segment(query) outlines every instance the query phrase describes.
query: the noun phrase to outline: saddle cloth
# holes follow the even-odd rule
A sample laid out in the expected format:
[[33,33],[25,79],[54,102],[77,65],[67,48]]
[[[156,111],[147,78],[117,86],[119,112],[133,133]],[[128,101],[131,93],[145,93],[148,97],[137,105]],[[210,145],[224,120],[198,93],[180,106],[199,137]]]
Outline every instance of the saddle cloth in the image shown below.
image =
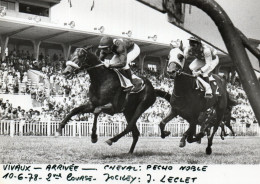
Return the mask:
[[120,73],[117,69],[113,69],[117,74],[120,81],[121,87],[124,88],[130,88],[132,87],[131,93],[137,93],[141,91],[143,88],[144,90],[144,81],[139,77],[134,74],[132,74],[132,81],[134,83],[131,83],[131,81]]
[[[219,87],[215,79],[212,75],[210,75],[209,80],[210,85],[212,90],[212,94],[215,95],[221,96],[220,95],[219,90],[218,92]],[[200,82],[200,81],[196,79],[197,90],[198,89],[202,90],[200,91],[205,91],[204,87],[203,86]]]

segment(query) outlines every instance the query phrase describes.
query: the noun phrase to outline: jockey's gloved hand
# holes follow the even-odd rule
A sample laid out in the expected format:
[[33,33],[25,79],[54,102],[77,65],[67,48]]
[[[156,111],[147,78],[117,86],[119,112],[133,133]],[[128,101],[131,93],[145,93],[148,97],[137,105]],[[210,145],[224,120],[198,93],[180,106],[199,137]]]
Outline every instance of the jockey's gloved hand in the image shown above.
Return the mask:
[[104,62],[103,62],[105,67],[109,68],[110,64],[110,60],[106,59],[105,58]]
[[197,77],[203,73],[199,70],[200,71],[193,71],[193,75],[196,77]]

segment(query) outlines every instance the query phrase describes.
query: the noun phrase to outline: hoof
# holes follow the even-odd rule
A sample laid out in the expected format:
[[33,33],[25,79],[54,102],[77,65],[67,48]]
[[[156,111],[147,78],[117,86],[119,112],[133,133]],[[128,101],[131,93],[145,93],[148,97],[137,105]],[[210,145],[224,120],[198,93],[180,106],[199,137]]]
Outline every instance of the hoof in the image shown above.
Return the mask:
[[96,107],[98,108],[95,108],[93,113],[96,114],[97,114],[101,113],[102,109],[100,107]]
[[96,143],[98,140],[98,138],[91,138],[91,142],[94,143]]
[[110,140],[105,141],[105,143],[106,143],[110,146],[111,146],[113,142],[109,139]]
[[60,137],[62,134],[61,130],[57,130],[55,133],[55,137]]
[[159,127],[161,131],[161,138],[163,139],[167,136],[164,134],[168,131],[164,131],[165,126],[166,125],[161,122],[159,125]]
[[201,144],[201,139],[196,142],[199,144]]
[[91,141],[92,143],[96,143],[98,140],[98,139],[97,135],[93,134],[92,136],[91,134]]
[[181,147],[181,148],[186,146],[186,141],[182,142],[179,143],[179,147]]
[[206,154],[209,155],[213,152],[212,151],[211,147],[207,147],[206,150]]
[[221,136],[221,139],[224,140],[224,137]]
[[164,131],[165,138],[166,137],[168,136],[172,133],[169,131]]

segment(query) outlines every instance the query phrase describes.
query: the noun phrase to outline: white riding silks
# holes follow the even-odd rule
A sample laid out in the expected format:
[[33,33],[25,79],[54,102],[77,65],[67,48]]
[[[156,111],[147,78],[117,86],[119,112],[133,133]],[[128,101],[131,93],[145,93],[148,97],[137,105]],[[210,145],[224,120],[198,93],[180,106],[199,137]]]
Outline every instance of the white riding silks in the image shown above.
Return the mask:
[[140,47],[136,44],[134,44],[133,50],[130,51],[127,55],[127,62],[125,67],[122,68],[125,70],[130,68],[129,65],[132,61],[133,61],[139,56],[140,52]]

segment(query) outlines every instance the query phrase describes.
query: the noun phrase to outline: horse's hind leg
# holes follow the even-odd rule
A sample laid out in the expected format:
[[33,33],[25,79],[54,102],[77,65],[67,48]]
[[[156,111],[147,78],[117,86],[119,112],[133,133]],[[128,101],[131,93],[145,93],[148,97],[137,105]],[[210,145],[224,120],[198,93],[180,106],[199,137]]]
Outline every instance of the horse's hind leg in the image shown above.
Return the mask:
[[[136,123],[138,119],[141,115],[147,108],[151,106],[151,104],[141,103],[140,103],[134,112],[135,113],[129,113],[128,111],[128,114],[132,114],[132,117],[128,119],[131,119],[128,123],[127,127],[122,132],[110,139],[105,142],[109,145],[112,145],[113,142],[117,142],[120,138],[124,136],[128,133],[133,130],[134,126],[136,126]],[[124,113],[126,117],[128,117],[127,113]]]
[[161,132],[161,138],[163,138],[163,139],[168,136],[170,135],[170,131],[164,131],[166,124],[175,117],[176,117],[176,113],[174,112],[172,108],[171,108],[169,112],[165,118],[161,121],[159,125]]
[[92,143],[96,143],[98,139],[96,132],[97,128],[97,123],[98,115],[100,114],[94,114],[94,120],[92,130],[91,139]]
[[135,148],[135,147],[140,135],[140,133],[136,125],[133,127],[132,133],[133,139],[133,140],[129,153],[131,153],[132,154]]
[[211,148],[213,140],[214,135],[218,129],[218,126],[220,125],[216,124],[213,126],[213,132],[212,133],[208,138],[208,147],[206,149],[206,154],[210,155],[212,152],[212,148]]
[[232,127],[230,123],[230,122],[229,120],[226,124],[226,125],[230,130],[232,132],[232,136],[235,137],[236,136],[235,132],[234,132]]
[[221,122],[220,125],[221,129],[221,133],[220,136],[222,140],[224,140],[224,136],[226,136],[226,132],[225,131],[223,122]]
[[218,128],[224,117],[224,113],[223,109],[217,109],[216,111],[217,117],[217,121],[214,123],[213,130],[212,134],[208,137],[208,147],[206,149],[206,154],[210,155],[212,152],[211,145],[212,147],[213,138],[215,134],[218,129]]

